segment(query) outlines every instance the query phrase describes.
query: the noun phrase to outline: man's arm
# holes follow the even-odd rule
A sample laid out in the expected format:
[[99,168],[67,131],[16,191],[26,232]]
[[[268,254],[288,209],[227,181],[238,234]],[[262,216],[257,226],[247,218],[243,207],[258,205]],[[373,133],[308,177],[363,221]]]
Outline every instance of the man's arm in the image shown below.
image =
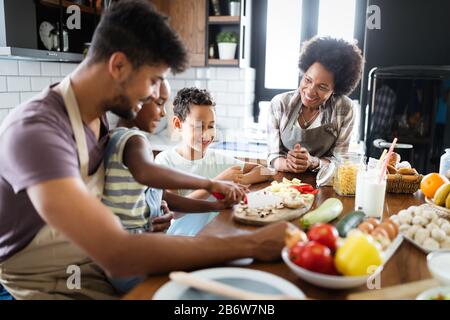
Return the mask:
[[62,233],[82,249],[111,276],[125,276],[143,274],[153,274],[177,270],[184,270],[221,263],[234,259],[246,257],[254,257],[258,259],[269,260],[279,258],[279,253],[283,245],[283,237],[286,224],[280,224],[260,229],[256,233],[224,238],[218,237],[179,237],[153,233],[135,235],[127,233],[122,227],[111,211],[97,199],[89,194],[83,182],[78,178],[61,178],[40,183],[27,188],[27,192],[35,208],[46,223]]

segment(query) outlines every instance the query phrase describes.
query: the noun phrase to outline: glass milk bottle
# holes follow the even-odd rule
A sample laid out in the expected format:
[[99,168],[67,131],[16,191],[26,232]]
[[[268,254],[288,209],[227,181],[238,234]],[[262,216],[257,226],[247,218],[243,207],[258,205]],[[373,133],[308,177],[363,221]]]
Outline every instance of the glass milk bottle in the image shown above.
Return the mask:
[[364,196],[364,180],[367,170],[367,166],[363,163],[359,168],[357,175],[356,182],[355,204],[355,210],[363,210]]
[[385,173],[381,179],[380,176],[380,169],[369,169],[366,173],[363,179],[363,186],[364,190],[363,194],[363,210],[367,216],[375,218],[382,219],[383,215],[385,198],[386,190],[386,179],[387,177]]
[[450,148],[446,148],[445,152],[441,157],[440,161],[440,165],[439,174],[443,176],[445,176],[450,179]]

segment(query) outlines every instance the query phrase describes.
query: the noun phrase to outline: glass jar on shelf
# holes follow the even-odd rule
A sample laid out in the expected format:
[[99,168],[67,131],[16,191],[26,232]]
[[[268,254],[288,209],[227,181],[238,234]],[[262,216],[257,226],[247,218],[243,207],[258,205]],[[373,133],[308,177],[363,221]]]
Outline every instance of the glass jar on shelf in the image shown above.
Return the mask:
[[336,167],[333,182],[333,187],[336,193],[341,196],[354,196],[356,192],[356,186],[357,176],[358,172],[364,163],[365,158],[362,154],[347,152],[342,152],[334,155]]

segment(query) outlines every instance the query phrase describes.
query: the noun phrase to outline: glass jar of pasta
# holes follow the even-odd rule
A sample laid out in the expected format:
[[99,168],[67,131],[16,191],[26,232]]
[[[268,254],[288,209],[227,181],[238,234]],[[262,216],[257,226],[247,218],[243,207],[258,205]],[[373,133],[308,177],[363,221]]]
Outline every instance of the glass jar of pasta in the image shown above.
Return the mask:
[[356,192],[356,183],[358,171],[364,162],[365,157],[363,155],[355,153],[346,152],[344,153],[339,153],[334,155],[336,166],[333,182],[333,187],[336,193],[341,196],[354,196]]

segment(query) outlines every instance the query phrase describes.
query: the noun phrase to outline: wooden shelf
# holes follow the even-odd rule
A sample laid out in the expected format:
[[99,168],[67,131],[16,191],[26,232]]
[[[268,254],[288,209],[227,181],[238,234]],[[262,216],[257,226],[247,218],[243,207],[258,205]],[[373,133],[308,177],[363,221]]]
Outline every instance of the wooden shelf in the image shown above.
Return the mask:
[[208,65],[211,66],[239,66],[239,60],[237,59],[226,60],[220,59],[208,59]]
[[208,23],[211,24],[239,24],[240,22],[240,16],[209,16],[208,19]]
[[[62,2],[62,6],[67,8],[68,7],[72,5],[77,5],[80,9],[81,12],[83,12],[91,14],[96,14],[100,15],[101,12],[96,11],[94,7],[90,7],[88,6],[82,5],[69,1],[63,0]],[[59,6],[59,0],[40,0],[40,3],[44,5],[53,6]]]

